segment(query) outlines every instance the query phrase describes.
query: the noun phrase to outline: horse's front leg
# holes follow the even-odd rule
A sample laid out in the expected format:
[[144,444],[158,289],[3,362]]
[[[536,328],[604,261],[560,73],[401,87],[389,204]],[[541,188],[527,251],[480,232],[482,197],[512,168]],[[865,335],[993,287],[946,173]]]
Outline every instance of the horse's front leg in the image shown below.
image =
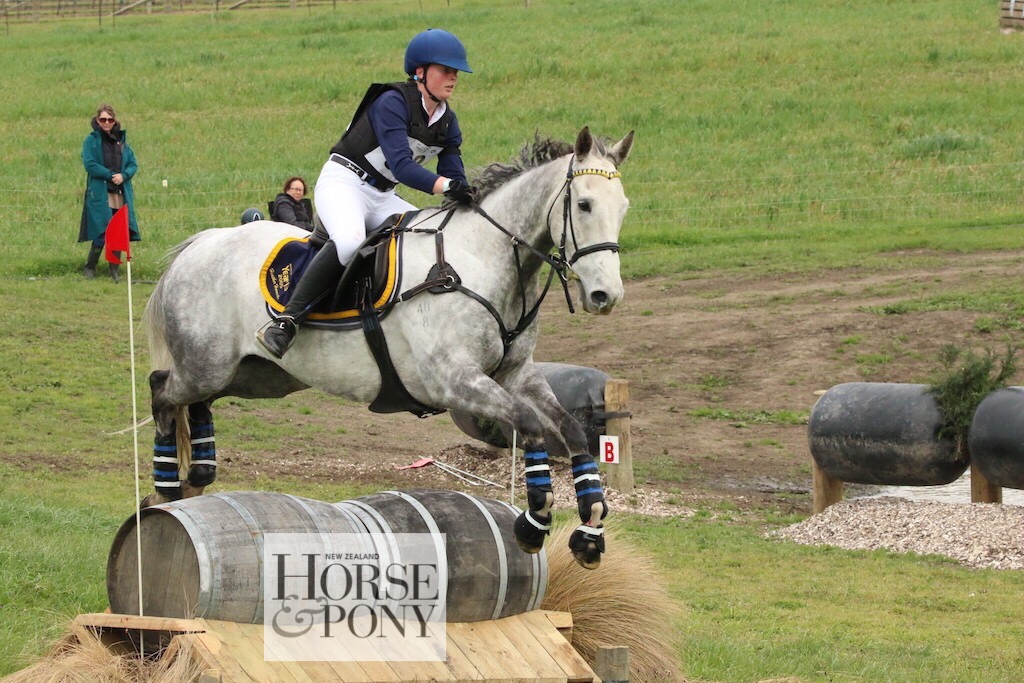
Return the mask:
[[521,512],[514,525],[514,533],[517,543],[524,552],[537,553],[542,549],[546,537],[550,532],[553,517],[552,510],[554,500],[547,452],[543,450],[541,445],[526,443],[524,449],[525,480],[527,495],[527,509]]
[[516,430],[525,453],[527,501],[527,509],[519,515],[514,525],[514,533],[518,544],[525,552],[536,553],[541,550],[551,527],[554,498],[545,443],[545,427],[531,406],[508,391],[498,382],[477,370],[459,369],[460,363],[455,360],[448,363],[434,365],[451,369],[453,373],[442,377],[438,375],[425,378],[432,403],[511,427]]
[[[570,537],[569,546],[577,562],[586,569],[593,569],[599,566],[605,547],[603,521],[608,512],[597,464],[588,450],[586,435],[581,424],[560,405],[543,376],[531,365],[527,365],[518,374],[513,391],[533,407],[547,431],[549,444],[558,446],[571,455],[572,474],[581,524]],[[550,492],[550,473],[547,467],[547,452],[540,454],[526,453],[527,477],[527,490],[530,491],[531,455],[536,468],[543,461],[543,472],[547,474],[548,490]]]

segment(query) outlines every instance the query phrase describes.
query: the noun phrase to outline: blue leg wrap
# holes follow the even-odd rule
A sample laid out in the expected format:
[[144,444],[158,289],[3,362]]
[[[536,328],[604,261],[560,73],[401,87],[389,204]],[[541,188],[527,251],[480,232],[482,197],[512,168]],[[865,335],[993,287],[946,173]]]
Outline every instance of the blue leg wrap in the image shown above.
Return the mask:
[[189,484],[196,487],[202,487],[212,484],[216,478],[216,451],[212,416],[204,407],[205,414],[198,419],[193,419],[191,408],[189,422],[190,426],[192,455],[188,478]]
[[569,545],[574,557],[580,565],[587,569],[593,569],[599,566],[602,554],[605,550],[604,530],[601,521],[608,514],[597,464],[589,454],[573,456],[571,461],[579,513],[582,523],[570,536]]
[[528,501],[530,510],[535,511],[545,510],[549,505],[547,494],[552,493],[550,468],[548,464],[548,454],[544,451],[525,453],[525,476]]
[[178,471],[179,462],[177,452],[175,431],[173,427],[169,434],[163,435],[156,435],[154,442],[154,469],[153,473],[156,492],[171,500],[178,500],[182,497],[181,486]]
[[521,549],[529,553],[536,553],[542,549],[545,537],[549,534],[552,520],[550,508],[553,497],[548,454],[543,451],[525,453],[525,476],[527,489],[528,509],[519,515],[514,526],[514,535]]
[[607,514],[607,506],[604,502],[604,496],[597,464],[590,454],[582,454],[571,457],[572,469],[580,519],[585,523],[591,522],[595,505],[600,503],[601,509],[599,520],[604,518]]

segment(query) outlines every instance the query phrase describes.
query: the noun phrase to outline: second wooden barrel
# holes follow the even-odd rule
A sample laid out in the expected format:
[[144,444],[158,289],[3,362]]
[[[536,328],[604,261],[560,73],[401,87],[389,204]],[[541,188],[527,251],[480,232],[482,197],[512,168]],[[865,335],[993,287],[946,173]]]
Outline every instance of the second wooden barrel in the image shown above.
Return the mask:
[[[605,432],[607,419],[604,394],[608,375],[597,369],[566,364],[537,362],[536,366],[551,388],[560,405],[581,423],[587,437],[589,451],[595,458],[599,457],[599,439]],[[507,434],[510,430],[497,423],[470,414],[452,410],[449,414],[456,426],[469,436],[499,448],[507,448],[510,444]]]
[[506,503],[453,491],[429,490],[410,490],[385,492],[335,504],[339,509],[351,515],[351,521],[369,532],[386,535],[396,533],[445,533],[447,542],[448,580],[446,600],[447,622],[468,622],[495,619],[521,613],[538,608],[543,600],[547,581],[547,564],[545,552],[530,555],[519,548],[511,531],[520,510]]
[[975,411],[969,431],[968,444],[973,462],[991,485],[1024,490],[1024,387],[1015,386],[1000,389],[989,394],[982,400]]

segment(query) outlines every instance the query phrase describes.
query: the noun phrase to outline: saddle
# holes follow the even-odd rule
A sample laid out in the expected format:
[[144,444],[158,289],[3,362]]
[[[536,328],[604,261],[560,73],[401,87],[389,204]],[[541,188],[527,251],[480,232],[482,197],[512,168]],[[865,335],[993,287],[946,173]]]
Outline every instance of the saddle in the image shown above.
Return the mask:
[[[393,215],[378,227],[370,231],[332,293],[325,296],[315,305],[304,322],[304,326],[334,329],[350,329],[361,327],[360,315],[367,310],[373,311],[378,318],[383,318],[398,299],[401,276],[400,250],[404,227],[415,217],[415,212]],[[305,237],[285,238],[272,249],[260,271],[260,285],[270,316],[275,317],[283,311],[289,300],[295,285],[312,259],[329,238],[319,221],[314,232]]]
[[[404,234],[418,212],[392,215],[376,228],[370,231],[332,293],[316,304],[303,323],[303,327],[316,327],[340,330],[362,328],[368,345],[381,373],[381,389],[369,409],[377,413],[410,412],[420,417],[443,413],[444,409],[422,404],[410,395],[395,370],[380,322],[401,298],[401,246]],[[313,257],[329,238],[319,220],[309,237],[283,239],[273,248],[260,271],[260,284],[271,318],[277,317],[284,309],[291,295],[292,288]]]

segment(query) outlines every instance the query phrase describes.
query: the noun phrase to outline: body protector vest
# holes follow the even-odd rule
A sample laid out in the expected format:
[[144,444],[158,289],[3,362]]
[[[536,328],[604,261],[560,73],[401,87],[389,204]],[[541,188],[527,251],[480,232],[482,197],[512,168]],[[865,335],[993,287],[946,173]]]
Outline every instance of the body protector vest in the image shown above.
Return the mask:
[[454,115],[450,106],[434,125],[428,125],[428,116],[422,105],[422,96],[413,81],[385,84],[374,84],[370,86],[341,139],[331,148],[330,153],[342,155],[358,165],[370,175],[378,189],[389,190],[398,183],[387,163],[370,121],[368,111],[371,104],[387,90],[397,90],[403,95],[410,113],[410,124],[408,142],[414,161],[421,165],[438,156],[445,148],[450,123]]

